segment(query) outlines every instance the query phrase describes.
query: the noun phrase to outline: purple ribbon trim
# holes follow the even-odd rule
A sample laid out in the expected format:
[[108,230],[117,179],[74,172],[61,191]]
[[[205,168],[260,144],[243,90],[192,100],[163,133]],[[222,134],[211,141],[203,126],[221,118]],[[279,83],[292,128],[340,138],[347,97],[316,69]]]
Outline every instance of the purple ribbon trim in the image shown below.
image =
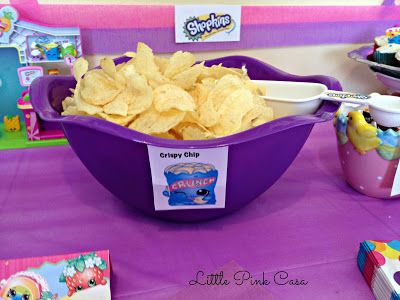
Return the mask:
[[82,35],[84,54],[118,54],[127,51],[135,51],[137,42],[141,41],[146,43],[152,47],[154,51],[159,53],[174,52],[178,50],[195,51],[205,51],[260,48],[307,45],[351,43],[372,43],[375,36],[383,35],[386,29],[394,25],[392,21],[367,21],[363,22],[343,22],[287,24],[248,25],[242,26],[240,42],[193,43],[181,44],[175,44],[174,28],[138,29],[82,29]]

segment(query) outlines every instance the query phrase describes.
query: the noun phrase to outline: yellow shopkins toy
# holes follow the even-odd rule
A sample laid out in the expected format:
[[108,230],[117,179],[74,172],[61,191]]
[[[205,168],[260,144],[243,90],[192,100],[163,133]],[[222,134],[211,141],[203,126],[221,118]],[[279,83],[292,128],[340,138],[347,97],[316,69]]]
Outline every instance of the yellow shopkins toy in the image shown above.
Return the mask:
[[377,128],[372,125],[368,124],[365,120],[363,114],[357,111],[353,111],[348,114],[348,120],[347,135],[349,139],[355,147],[361,154],[365,154],[366,152],[374,149],[379,146],[381,142],[377,135]]
[[5,131],[11,132],[20,131],[21,129],[20,120],[18,115],[12,117],[6,116],[4,116],[4,127]]

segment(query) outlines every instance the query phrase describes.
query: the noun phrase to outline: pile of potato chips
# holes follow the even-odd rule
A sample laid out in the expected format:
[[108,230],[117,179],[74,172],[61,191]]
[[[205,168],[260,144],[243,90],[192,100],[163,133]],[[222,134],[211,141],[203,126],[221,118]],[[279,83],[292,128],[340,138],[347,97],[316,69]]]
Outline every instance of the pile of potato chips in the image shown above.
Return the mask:
[[200,140],[225,136],[249,129],[269,121],[273,119],[273,112],[259,96],[266,94],[248,78],[246,69],[226,68],[221,65],[215,65],[211,67],[205,67],[203,63],[195,64],[196,59],[192,53],[179,51],[173,54],[170,59],[154,56],[152,49],[143,43],[138,43],[137,52],[131,52],[124,54],[132,59],[116,66],[111,58],[105,58],[100,61],[101,69],[88,70],[88,62],[82,58],[78,59],[74,64],[74,73],[77,83],[72,95],[63,101],[63,110],[62,115],[88,115],[101,118],[143,133],[169,139]]

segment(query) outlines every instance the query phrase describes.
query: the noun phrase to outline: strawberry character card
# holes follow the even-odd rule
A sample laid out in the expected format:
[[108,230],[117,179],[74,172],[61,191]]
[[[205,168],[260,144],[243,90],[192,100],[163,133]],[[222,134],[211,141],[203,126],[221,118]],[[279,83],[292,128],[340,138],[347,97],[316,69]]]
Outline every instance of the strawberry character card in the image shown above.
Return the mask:
[[90,299],[103,300],[111,300],[110,283],[110,264],[108,251],[98,251],[87,253],[35,258],[29,258],[10,260],[0,260],[0,300],[86,300]]

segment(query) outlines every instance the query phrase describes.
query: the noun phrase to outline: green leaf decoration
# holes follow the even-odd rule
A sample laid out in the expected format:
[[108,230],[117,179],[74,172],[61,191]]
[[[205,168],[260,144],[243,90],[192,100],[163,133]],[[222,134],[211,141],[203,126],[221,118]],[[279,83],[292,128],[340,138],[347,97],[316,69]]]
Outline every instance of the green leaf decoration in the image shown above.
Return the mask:
[[47,291],[46,292],[42,292],[42,295],[41,300],[51,300],[53,298],[53,294],[51,292]]
[[107,265],[105,261],[103,259],[101,263],[98,267],[100,270],[105,270],[107,267]]
[[83,256],[82,255],[76,260],[75,265],[75,269],[82,273],[85,269],[85,262],[84,262],[85,260]]
[[10,21],[14,20],[13,13],[11,12],[4,12],[4,17],[10,20]]
[[64,274],[62,273],[59,278],[59,282],[66,282],[66,279]]

